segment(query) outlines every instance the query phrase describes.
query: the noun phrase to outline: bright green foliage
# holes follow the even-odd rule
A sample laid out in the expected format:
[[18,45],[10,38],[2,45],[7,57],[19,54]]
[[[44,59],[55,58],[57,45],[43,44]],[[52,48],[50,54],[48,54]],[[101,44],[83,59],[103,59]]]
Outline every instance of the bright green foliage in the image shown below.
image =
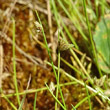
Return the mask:
[[106,16],[106,17],[101,19],[101,21],[97,24],[94,36],[93,37],[95,45],[96,45],[97,55],[99,65],[102,71],[106,73],[110,73],[110,17]]

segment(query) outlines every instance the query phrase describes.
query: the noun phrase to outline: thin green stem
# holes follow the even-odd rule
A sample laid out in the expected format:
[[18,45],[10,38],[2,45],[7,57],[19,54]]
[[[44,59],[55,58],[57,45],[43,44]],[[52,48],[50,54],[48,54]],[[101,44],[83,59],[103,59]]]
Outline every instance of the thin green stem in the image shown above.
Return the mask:
[[104,18],[105,8],[105,0],[102,0],[101,7],[101,13]]
[[61,103],[55,96],[51,90],[49,88],[47,84],[45,84],[47,88],[53,97],[64,110],[66,110],[66,109]]
[[93,80],[92,79],[89,75],[84,67],[75,53],[71,48],[70,51],[72,54],[74,58],[75,58],[79,65],[81,67],[83,71],[86,75],[90,83],[93,84]]
[[1,92],[1,96],[3,96],[3,97],[11,106],[14,110],[17,110],[16,106],[10,101],[6,95],[5,96],[1,87],[1,91],[0,92]]
[[48,52],[48,53],[52,66],[55,76],[56,80],[58,79],[57,76],[54,66],[50,52],[50,50],[48,46],[48,45],[44,31],[40,18],[37,11],[35,11],[39,22],[42,27],[42,32],[46,46],[46,48]]
[[86,86],[86,82],[85,85],[85,86],[88,99],[89,106],[89,110],[93,110],[92,109],[91,101],[88,89]]
[[72,69],[77,73],[81,75],[83,75],[84,78],[86,78],[86,76],[76,68],[64,59],[61,57],[61,61],[65,63],[66,65]]
[[96,10],[97,22],[98,20],[99,15],[98,10],[98,2],[99,1],[95,0],[95,8]]
[[35,94],[34,102],[34,106],[33,110],[36,110],[36,103],[37,95],[37,91]]
[[[45,87],[41,88],[32,90],[29,90],[19,93],[19,95],[29,94],[38,92],[47,90],[47,87]],[[74,85],[72,84],[76,84],[78,83],[73,81],[71,82],[66,83],[62,84],[59,84],[60,87],[65,86]],[[18,95],[15,93],[13,94],[11,94],[5,95],[7,97],[12,97]],[[1,99],[3,97],[4,99],[4,95],[2,95],[1,94]],[[55,85],[55,87],[56,89],[57,85]]]
[[[57,84],[58,82],[58,87],[60,87],[59,85],[60,71],[60,50],[58,50],[58,80]],[[65,109],[66,107],[66,106],[63,95],[61,89],[62,88],[59,88],[60,93],[61,95],[62,101],[64,105]]]
[[12,19],[13,23],[13,66],[14,78],[14,82],[17,95],[18,104],[20,105],[20,98],[18,92],[19,94],[18,89],[17,81],[16,72],[16,67],[15,54],[15,21],[16,20]]
[[4,98],[11,106],[14,110],[17,110],[16,106],[7,98],[7,95],[6,97],[3,93],[2,95]]
[[71,110],[76,110],[76,109],[72,104],[72,108],[74,109]]
[[[83,103],[87,100],[88,100],[88,96],[86,97],[80,101],[80,102],[76,104],[75,108],[77,108]],[[96,93],[92,93],[94,94],[89,95],[89,99],[90,98],[94,96],[98,94]]]

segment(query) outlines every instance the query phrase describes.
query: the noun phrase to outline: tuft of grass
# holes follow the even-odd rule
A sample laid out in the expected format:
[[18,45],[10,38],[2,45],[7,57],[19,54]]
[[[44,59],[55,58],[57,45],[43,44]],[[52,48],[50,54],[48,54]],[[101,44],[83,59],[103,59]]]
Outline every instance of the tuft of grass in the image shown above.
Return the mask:
[[[83,5],[86,18],[86,20],[88,28],[90,38],[91,46],[93,51],[93,55],[95,59],[96,65],[98,69],[100,76],[101,78],[103,75],[101,71],[97,60],[97,56],[94,43],[91,30],[90,24],[88,18],[86,7],[86,2],[87,1],[83,0]],[[105,88],[107,88],[107,86],[105,82],[104,83]]]
[[38,11],[35,11],[39,22],[41,26],[42,29],[41,29],[44,39],[46,45],[46,49],[47,49],[50,60],[51,64],[52,64],[53,72],[54,72],[57,83],[57,85],[59,89],[62,100],[65,107],[66,109],[66,107],[63,96],[61,89],[59,85],[59,81],[57,73],[56,75],[56,71],[54,67],[54,66],[51,55],[50,50],[48,46],[48,45],[44,31],[40,18],[37,12]]
[[[16,76],[16,70],[15,51],[15,21],[13,18],[13,63],[14,77],[14,81],[16,92],[15,94],[10,94],[6,95],[2,94],[2,98],[3,96],[9,103],[12,107],[13,109],[17,110],[17,108],[11,103],[7,97],[16,96],[17,96],[17,100],[19,105],[19,110],[22,110],[22,107],[27,94],[31,93],[35,93],[34,103],[33,110],[37,109],[36,108],[36,104],[37,92],[45,90],[48,90],[51,94],[55,100],[55,110],[57,110],[58,106],[56,105],[58,104],[63,108],[61,109],[67,110],[65,102],[61,88],[61,86],[69,85],[78,83],[86,88],[87,97],[86,97],[74,106],[72,104],[73,109],[71,110],[76,110],[84,101],[88,100],[90,110],[92,110],[91,99],[92,96],[98,95],[107,100],[110,101],[109,97],[106,96],[95,88],[95,85],[93,84],[93,80],[89,74],[88,75],[87,71],[84,66],[81,62],[77,55],[75,53],[71,47],[70,51],[71,53],[74,58],[81,68],[82,70],[81,72],[68,62],[62,58],[61,58],[60,54],[60,50],[58,48],[58,67],[54,66],[51,55],[51,51],[48,46],[48,45],[44,31],[42,24],[42,23],[38,14],[36,10],[36,13],[37,17],[42,29],[41,30],[44,38],[45,44],[45,45],[42,43],[38,41],[37,42],[45,48],[47,49],[50,60],[51,63],[48,62],[47,64],[51,66],[52,66],[53,70],[57,83],[57,85],[55,85],[56,91],[56,97],[53,93],[49,88],[47,84],[46,85],[45,83],[46,87],[37,89],[35,90],[26,90],[25,92],[19,93],[18,88]],[[90,41],[93,53],[93,57],[95,58],[96,65],[99,71],[101,77],[103,75],[99,67],[99,65],[97,61],[97,57],[95,47],[92,36],[92,31],[90,25],[90,24],[87,13],[86,0],[83,0],[83,5],[85,14],[85,16],[79,12],[78,7],[75,5],[74,5],[72,0],[64,0],[64,2],[60,0],[57,0],[57,1],[62,9],[69,19],[70,20],[71,20],[75,27],[79,32],[85,41],[86,42],[88,43],[90,38]],[[53,9],[53,13],[55,17],[56,22],[58,26],[58,30],[60,30],[60,32],[58,34],[58,42],[60,34],[66,41],[68,45],[68,41],[66,40],[65,33],[66,32],[67,35],[73,44],[74,44],[75,48],[79,49],[79,47],[73,37],[66,25],[64,23],[60,14],[61,13],[58,13],[54,0],[50,0]],[[75,78],[60,68],[60,60],[62,60],[66,65],[72,69],[77,73],[79,73],[82,77],[82,79],[87,78],[88,78],[90,83],[91,83],[94,88],[90,87],[91,86],[86,85],[86,83]],[[74,80],[74,83],[72,82],[61,84],[60,83],[60,74],[63,74],[67,76],[70,80]],[[101,0],[101,10],[102,16],[104,16],[105,8],[105,0]],[[100,0],[96,0],[95,1],[96,16],[97,22],[99,17],[98,6],[97,1],[99,1]],[[86,30],[87,27],[88,29],[89,33],[89,37],[88,39],[85,33],[84,33],[81,24],[80,26],[80,22],[82,23]],[[60,93],[62,101],[62,103],[58,100],[59,94]],[[65,2],[69,7],[69,12],[64,5]],[[22,100],[20,104],[20,95],[24,95],[23,99]],[[88,3],[91,7],[92,10],[92,5],[90,0],[87,0]],[[92,94],[89,94],[89,90],[95,93]],[[62,26],[64,29],[65,32],[63,32],[62,30]],[[76,15],[77,15],[77,17],[73,17]],[[104,84],[105,86],[106,89],[106,84]],[[81,4],[82,2],[82,1],[80,2]]]
[[[104,99],[108,101],[110,101],[110,98],[107,96],[106,96],[97,89],[98,88],[95,89],[87,85],[86,84],[87,89],[102,97]],[[72,80],[77,82],[78,83],[83,86],[85,86],[85,83],[77,79],[66,72],[62,69],[60,69],[60,71],[61,73],[66,75],[66,76]],[[53,66],[48,62],[46,63],[51,66]],[[55,65],[55,69],[58,70],[58,69]]]
[[[77,56],[74,51],[70,48],[70,51],[73,56],[78,63],[82,69],[84,73],[85,73],[89,80],[92,85],[93,82],[91,78],[82,64]],[[53,10],[54,8],[54,13],[57,24],[60,29],[61,29],[60,23],[61,20],[60,16],[59,16],[54,2],[52,2]],[[62,1],[59,1],[64,10],[64,12],[65,10],[67,14],[68,13],[67,16],[68,14],[69,18],[71,18],[72,19],[70,14],[69,14],[64,6],[63,5],[61,2]],[[67,41],[64,34],[62,30],[61,30],[61,34],[67,43],[69,42]],[[52,1],[53,1],[54,0],[52,0]],[[75,24],[75,26],[76,26],[76,25]]]
[[63,3],[59,0],[57,0],[60,5],[64,11],[66,15],[67,15],[74,25],[79,32],[81,34],[85,41],[88,41],[88,39],[84,33],[83,32],[80,25],[79,26],[79,21],[78,23],[77,19],[73,18],[69,13],[67,9],[64,7]]

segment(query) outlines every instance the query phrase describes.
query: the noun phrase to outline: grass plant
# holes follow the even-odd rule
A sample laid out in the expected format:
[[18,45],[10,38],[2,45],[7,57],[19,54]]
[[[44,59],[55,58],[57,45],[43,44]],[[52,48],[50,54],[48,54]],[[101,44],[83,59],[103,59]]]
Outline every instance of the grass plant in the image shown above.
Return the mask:
[[[58,51],[56,55],[57,59],[57,67],[54,63],[51,55],[52,51],[52,50],[49,46],[48,42],[48,38],[45,33],[45,29],[43,26],[43,22],[40,15],[36,9],[35,11],[38,21],[36,19],[36,22],[40,25],[41,31],[41,33],[43,37],[44,42],[38,40],[30,29],[28,29],[28,31],[34,40],[39,46],[48,51],[49,61],[48,61],[43,62],[46,64],[50,67],[52,68],[55,78],[55,83],[57,83],[53,86],[55,87],[55,91],[52,91],[49,87],[47,82],[45,82],[45,86],[37,89],[29,89],[30,81],[30,79],[29,79],[27,87],[25,91],[19,93],[17,79],[16,58],[15,49],[16,45],[15,41],[16,35],[16,30],[15,21],[16,20],[12,19],[12,27],[13,25],[12,34],[13,37],[12,42],[12,46],[13,52],[12,50],[13,56],[13,71],[14,75],[13,76],[15,89],[15,93],[9,94],[4,94],[2,90],[1,91],[1,98],[4,98],[11,106],[14,110],[21,110],[23,109],[23,105],[25,102],[26,96],[29,94],[35,93],[33,104],[33,110],[36,110],[37,106],[36,105],[36,101],[38,96],[38,92],[48,91],[54,99],[55,100],[55,104],[54,106],[55,110],[58,110],[59,106],[64,110],[68,110],[68,106],[66,102],[64,93],[62,88],[68,86],[81,85],[84,89],[86,96],[78,102],[77,101],[77,105],[71,104],[71,109],[73,110],[77,110],[79,106],[80,106],[86,101],[88,101],[89,110],[91,110],[95,107],[93,107],[91,98],[95,97],[96,95],[109,102],[110,102],[110,98],[104,94],[104,90],[101,89],[101,92],[99,89],[102,87],[98,87],[94,82],[93,76],[91,75],[94,71],[90,68],[91,74],[89,74],[87,69],[88,63],[88,62],[91,63],[95,64],[95,69],[99,70],[98,71],[98,74],[100,74],[100,77],[103,77],[103,73],[100,68],[99,65],[98,61],[96,48],[93,39],[94,29],[96,24],[102,16],[103,18],[107,11],[108,7],[110,8],[105,0],[95,0],[93,4],[90,0],[81,0],[83,1],[75,0],[50,0],[50,4],[52,15],[52,20],[56,23],[52,23],[57,27],[54,29],[58,30],[57,40],[58,42],[58,46],[61,39],[60,38],[64,39],[66,45],[67,44],[68,45],[72,43],[73,44],[75,49],[76,49],[81,52],[81,46],[78,45],[78,43],[71,32],[71,30],[72,30],[76,31],[83,40],[84,44],[89,44],[90,47],[85,47],[87,50],[90,49],[89,51],[91,56],[91,62],[84,60],[87,64],[86,67],[82,62],[80,57],[79,56],[83,57],[83,54],[82,56],[77,54],[72,47],[68,49],[68,51],[64,51],[66,55],[69,52],[69,58],[78,65],[78,69],[74,64],[72,65],[71,63],[61,56],[61,51],[58,47]],[[66,69],[61,67],[61,62],[71,69],[71,70],[74,71],[73,73],[77,74],[81,77],[78,79],[74,75],[64,70]],[[8,99],[11,97],[16,97],[19,107],[17,107]],[[64,21],[65,17],[67,21],[69,20],[72,25],[75,29],[69,30],[68,26]],[[61,83],[61,77],[62,75],[66,77],[69,81],[65,83]],[[104,89],[106,90],[107,88],[107,84],[105,80],[104,85]],[[20,101],[20,95],[24,95],[22,100]],[[43,9],[44,13],[49,14],[44,10]],[[101,12],[99,11],[99,7],[101,8]],[[95,15],[93,17],[91,13]],[[83,8],[85,10],[80,10]],[[94,4],[94,9],[93,7]],[[46,20],[45,23],[46,25]],[[84,80],[87,79],[86,81]]]

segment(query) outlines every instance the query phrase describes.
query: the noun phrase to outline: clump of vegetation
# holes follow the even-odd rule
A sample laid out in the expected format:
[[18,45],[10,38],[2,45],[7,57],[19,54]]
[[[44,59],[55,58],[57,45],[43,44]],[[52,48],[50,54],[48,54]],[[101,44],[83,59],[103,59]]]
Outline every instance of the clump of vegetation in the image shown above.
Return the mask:
[[110,92],[109,88],[110,86],[110,80],[109,76],[110,70],[110,28],[110,11],[109,0],[58,0],[20,0],[1,0],[0,3],[0,35],[1,39],[0,46],[0,110],[32,110],[72,110],[98,110],[96,109],[105,110],[110,110],[110,100],[109,96]]

